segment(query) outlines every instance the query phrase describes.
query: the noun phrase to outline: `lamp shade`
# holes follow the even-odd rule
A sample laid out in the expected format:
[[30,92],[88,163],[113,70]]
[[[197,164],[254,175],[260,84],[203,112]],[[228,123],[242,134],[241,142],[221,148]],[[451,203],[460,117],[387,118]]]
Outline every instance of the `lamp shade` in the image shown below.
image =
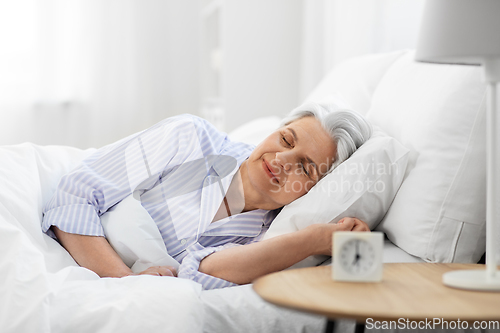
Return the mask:
[[439,63],[449,63],[475,65],[481,65],[487,58],[500,58],[500,0],[428,0],[425,6],[421,24],[417,50],[415,58],[417,61]]

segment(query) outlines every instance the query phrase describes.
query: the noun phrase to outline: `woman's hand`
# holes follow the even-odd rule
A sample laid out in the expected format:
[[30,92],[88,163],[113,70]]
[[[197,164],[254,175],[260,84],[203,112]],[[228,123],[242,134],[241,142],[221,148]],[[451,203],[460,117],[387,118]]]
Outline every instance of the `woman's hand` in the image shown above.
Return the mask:
[[368,226],[362,220],[351,218],[345,218],[336,224],[314,224],[298,231],[270,238],[262,241],[240,246],[229,247],[213,253],[202,259],[199,268],[200,272],[238,284],[244,284],[249,283],[261,276],[287,268],[311,255],[318,254],[332,255],[332,233],[338,231],[369,231]]
[[370,229],[368,225],[363,221],[356,218],[346,217],[338,221],[337,225],[347,223],[346,228],[350,228],[349,227],[352,221],[352,229],[348,230],[341,230],[344,231],[370,231]]
[[342,219],[336,224],[331,223],[323,224],[313,224],[304,229],[305,232],[309,232],[311,241],[316,243],[316,249],[314,250],[314,254],[328,255],[332,256],[332,234],[337,231],[370,231],[368,225],[364,222],[356,218],[347,217]]
[[135,275],[125,264],[104,237],[96,236],[87,236],[68,233],[64,232],[53,226],[55,234],[62,244],[73,257],[78,264],[95,272],[101,277],[123,277],[133,275],[177,276],[177,272],[175,268],[171,266],[153,266]]
[[141,272],[136,275],[144,275],[163,276],[168,276],[177,277],[177,272],[175,268],[171,266],[152,266]]

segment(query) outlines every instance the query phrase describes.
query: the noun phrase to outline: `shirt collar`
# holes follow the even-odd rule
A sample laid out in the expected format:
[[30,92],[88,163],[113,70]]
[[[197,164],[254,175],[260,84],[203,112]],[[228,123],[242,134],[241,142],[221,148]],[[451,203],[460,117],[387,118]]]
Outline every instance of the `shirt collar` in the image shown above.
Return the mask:
[[238,214],[224,219],[211,224],[203,234],[205,236],[233,236],[256,237],[261,233],[263,227],[268,227],[277,215],[277,210],[270,211],[258,209],[256,210]]
[[[209,168],[208,173],[203,182],[201,197],[200,212],[200,219],[199,224],[201,227],[202,233],[209,228],[214,217],[219,208],[224,197],[227,192],[232,180],[244,159],[239,158],[240,160],[236,159],[236,163],[230,171],[226,164],[215,162],[208,166]],[[221,158],[219,161],[223,161]]]

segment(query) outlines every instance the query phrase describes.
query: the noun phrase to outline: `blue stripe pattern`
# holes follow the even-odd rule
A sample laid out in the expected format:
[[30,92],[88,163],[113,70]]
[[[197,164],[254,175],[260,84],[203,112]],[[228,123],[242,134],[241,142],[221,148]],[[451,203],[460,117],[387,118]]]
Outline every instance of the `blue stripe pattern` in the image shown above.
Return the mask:
[[[256,210],[239,214],[211,223],[240,164],[249,156],[254,147],[250,145],[231,141],[226,134],[219,132],[207,121],[192,115],[182,115],[167,119],[142,132],[137,133],[98,150],[73,171],[62,177],[54,195],[44,208],[43,213],[42,230],[51,236],[55,237],[50,227],[55,226],[68,233],[97,236],[105,236],[99,217],[109,209],[133,193],[140,196],[142,205],[149,213],[157,225],[169,254],[180,263],[178,276],[200,282],[205,290],[235,285],[233,283],[198,272],[199,262],[210,253],[229,247],[260,241],[278,212],[274,211]],[[218,156],[226,156],[224,163],[218,163]]]

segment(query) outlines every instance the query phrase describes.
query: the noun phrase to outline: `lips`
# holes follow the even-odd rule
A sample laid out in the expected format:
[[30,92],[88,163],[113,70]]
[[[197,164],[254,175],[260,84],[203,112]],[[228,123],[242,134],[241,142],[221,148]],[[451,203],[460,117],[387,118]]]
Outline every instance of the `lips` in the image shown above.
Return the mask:
[[262,165],[264,170],[273,183],[279,184],[279,180],[270,164],[264,159],[263,160]]

